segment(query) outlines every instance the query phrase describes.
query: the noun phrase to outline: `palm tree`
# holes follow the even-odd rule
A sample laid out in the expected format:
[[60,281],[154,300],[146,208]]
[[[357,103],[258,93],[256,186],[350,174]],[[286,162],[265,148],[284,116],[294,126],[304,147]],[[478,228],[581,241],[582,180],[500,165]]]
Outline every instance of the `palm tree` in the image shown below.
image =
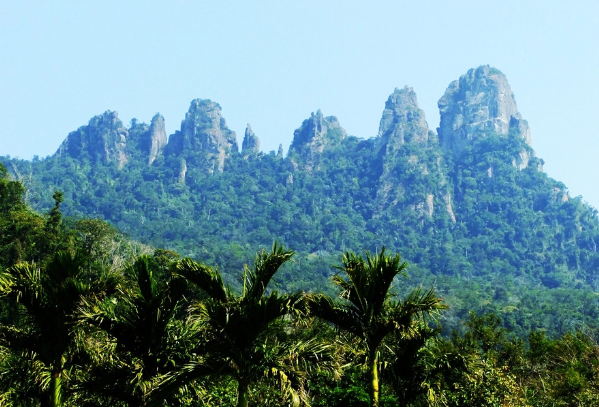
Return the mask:
[[25,355],[31,359],[37,377],[33,379],[40,384],[42,406],[61,406],[63,373],[71,367],[73,358],[76,353],[76,311],[84,298],[94,296],[100,298],[112,293],[118,284],[118,279],[112,275],[103,275],[94,279],[84,277],[88,259],[80,252],[60,251],[55,254],[42,272],[35,264],[22,263],[8,269],[0,274],[0,292],[18,305],[19,316],[15,320],[14,326],[0,326],[0,343],[17,355]]
[[133,265],[126,268],[125,273],[133,278],[136,286],[131,289],[121,289],[118,296],[112,301],[86,303],[81,309],[81,321],[97,327],[108,334],[108,338],[104,338],[103,342],[113,343],[116,356],[111,355],[109,360],[100,360],[82,387],[83,392],[94,393],[96,397],[110,394],[110,398],[141,406],[149,402],[153,390],[161,378],[172,370],[174,365],[181,361],[186,352],[185,346],[192,342],[193,333],[180,321],[175,318],[176,311],[181,307],[188,284],[184,278],[171,274],[167,282],[161,283],[156,276],[159,266],[151,256],[140,256]]
[[378,372],[379,368],[379,350],[384,339],[392,334],[409,337],[414,335],[417,325],[415,321],[445,307],[432,290],[424,292],[420,289],[413,290],[405,299],[393,300],[391,290],[393,281],[397,275],[407,276],[404,271],[408,264],[402,261],[400,255],[387,255],[384,247],[380,252],[373,255],[366,251],[366,258],[347,251],[342,258],[343,265],[337,268],[343,271],[347,278],[337,275],[332,278],[332,282],[342,290],[339,294],[342,303],[334,303],[329,297],[322,295],[313,296],[310,301],[312,313],[334,324],[340,329],[348,332],[361,340],[367,355],[368,370],[370,378],[369,392],[372,406],[378,406],[380,393]]
[[192,307],[194,322],[197,327],[205,330],[204,342],[196,353],[201,356],[185,365],[164,390],[171,389],[203,376],[228,376],[237,381],[237,407],[248,407],[250,385],[265,379],[277,382],[296,406],[305,395],[301,393],[302,383],[311,362],[318,361],[320,369],[334,371],[334,359],[329,353],[330,347],[316,340],[296,340],[287,325],[290,317],[303,317],[306,311],[303,293],[280,294],[276,291],[267,292],[267,287],[278,269],[294,255],[294,251],[286,250],[275,242],[269,254],[263,250],[256,256],[254,270],[245,269],[242,295],[236,295],[224,284],[219,272],[185,258],[179,265],[179,272],[203,291],[208,298]]

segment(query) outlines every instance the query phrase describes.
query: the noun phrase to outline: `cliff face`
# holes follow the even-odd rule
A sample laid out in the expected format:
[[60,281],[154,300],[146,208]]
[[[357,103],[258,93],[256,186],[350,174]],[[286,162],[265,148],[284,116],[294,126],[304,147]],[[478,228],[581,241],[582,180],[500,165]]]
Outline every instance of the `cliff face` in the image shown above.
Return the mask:
[[[420,215],[432,218],[436,211],[445,212],[455,222],[455,217],[452,210],[450,194],[446,185],[438,139],[429,129],[424,113],[419,107],[416,94],[413,89],[406,86],[402,89],[395,89],[386,102],[380,123],[376,146],[378,153],[378,162],[380,174],[376,197],[378,211],[399,206],[409,206]],[[428,186],[425,191],[416,193],[412,185],[416,179]]]
[[127,161],[126,147],[127,143],[128,131],[118,118],[118,112],[106,111],[104,114],[93,117],[88,124],[69,134],[57,151],[55,156],[68,156],[78,159],[86,157],[106,164],[114,162],[121,169]]
[[[498,70],[487,65],[470,70],[458,80],[452,82],[438,103],[441,117],[440,126],[438,132],[442,147],[446,151],[451,151],[455,156],[459,156],[467,146],[471,145],[477,140],[491,134],[506,135],[511,133],[520,137],[530,146],[531,142],[530,130],[527,122],[523,119],[518,111],[515,99],[505,75]],[[525,150],[515,159],[514,165],[521,169],[526,168],[531,157]]]
[[428,141],[428,135],[429,131],[424,112],[419,108],[416,94],[413,89],[406,86],[400,90],[396,88],[394,92],[389,96],[384,109],[380,123],[378,135],[380,144],[389,152],[396,150],[402,145],[407,142],[423,143]]
[[156,160],[157,156],[161,154],[167,144],[167,137],[165,127],[165,121],[163,116],[157,113],[152,119],[151,124],[149,129],[148,140],[149,151],[148,162],[150,165]]
[[220,105],[210,100],[194,99],[181,125],[181,130],[170,136],[167,150],[171,153],[177,155],[202,154],[212,165],[210,171],[217,170],[223,172],[225,159],[232,153],[238,151],[238,147],[235,132],[228,128],[225,120],[222,116]]
[[289,151],[290,156],[295,156],[293,159],[296,164],[307,170],[318,169],[318,165],[321,155],[325,149],[339,144],[346,136],[346,132],[340,125],[338,119],[334,116],[324,117],[319,109],[316,114],[312,113],[310,118],[303,121],[302,125],[294,133],[294,137],[291,145]]

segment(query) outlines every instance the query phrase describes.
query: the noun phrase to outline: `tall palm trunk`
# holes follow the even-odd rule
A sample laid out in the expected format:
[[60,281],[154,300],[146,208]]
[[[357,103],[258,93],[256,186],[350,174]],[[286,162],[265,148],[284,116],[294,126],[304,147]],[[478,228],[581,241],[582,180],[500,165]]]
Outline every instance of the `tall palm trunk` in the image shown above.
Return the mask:
[[248,381],[244,379],[245,380],[240,380],[238,384],[238,392],[237,407],[248,407],[249,395],[249,383]]
[[370,391],[371,407],[379,407],[379,389],[378,366],[378,360],[376,348],[370,351],[369,364],[369,370],[371,382]]
[[51,407],[61,407],[61,370],[56,371],[55,369],[52,373],[50,388],[50,398],[51,402],[50,403]]

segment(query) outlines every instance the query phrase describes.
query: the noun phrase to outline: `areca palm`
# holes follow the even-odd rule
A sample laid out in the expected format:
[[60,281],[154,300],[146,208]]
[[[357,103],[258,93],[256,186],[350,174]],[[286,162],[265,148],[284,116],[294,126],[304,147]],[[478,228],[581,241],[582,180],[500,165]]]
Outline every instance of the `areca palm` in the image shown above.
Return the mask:
[[61,251],[55,254],[43,271],[34,264],[23,263],[12,267],[0,274],[0,292],[16,303],[20,314],[13,326],[1,326],[0,331],[0,342],[15,355],[27,355],[36,367],[37,376],[36,380],[40,385],[42,406],[60,406],[62,394],[62,377],[71,364],[72,358],[75,353],[75,333],[76,311],[84,298],[92,296],[101,297],[115,291],[118,281],[113,275],[106,275],[93,279],[84,277],[88,259],[80,252]]
[[81,309],[81,320],[98,327],[108,334],[106,340],[114,345],[114,350],[118,361],[101,360],[83,387],[84,391],[102,395],[109,393],[111,398],[135,405],[144,405],[149,402],[152,392],[160,378],[169,372],[183,357],[187,343],[191,341],[192,332],[180,321],[176,321],[175,314],[184,300],[184,295],[189,283],[183,278],[172,275],[168,281],[161,283],[155,275],[158,266],[150,256],[141,256],[125,271],[134,279],[135,288],[120,290],[120,295],[112,301],[88,303]]
[[197,352],[201,357],[185,365],[170,385],[174,387],[199,377],[211,375],[223,375],[233,377],[237,382],[238,391],[237,406],[244,407],[248,406],[250,385],[263,379],[272,380],[280,384],[294,405],[299,404],[301,396],[301,384],[311,362],[320,359],[323,370],[334,367],[327,356],[328,347],[315,340],[296,341],[285,327],[286,317],[304,315],[305,305],[302,293],[282,294],[275,291],[267,293],[267,287],[278,269],[294,255],[293,251],[287,250],[275,243],[269,253],[262,251],[256,256],[254,270],[246,270],[243,292],[240,296],[224,285],[220,274],[216,271],[187,259],[180,263],[179,272],[205,292],[208,298],[193,307],[193,319],[199,328],[205,327],[205,341]]
[[432,289],[424,292],[420,289],[415,289],[404,299],[392,300],[392,285],[396,276],[405,274],[406,263],[402,261],[399,255],[387,255],[384,247],[380,252],[373,255],[366,251],[366,258],[350,252],[345,253],[342,259],[343,266],[337,267],[344,272],[345,276],[337,275],[332,278],[333,283],[341,289],[339,294],[342,303],[335,303],[328,296],[319,295],[312,297],[311,308],[316,315],[334,324],[340,329],[344,330],[360,338],[367,354],[368,369],[370,377],[370,397],[372,406],[378,406],[379,396],[379,379],[378,374],[380,346],[385,338],[392,334],[402,335],[409,337],[413,335],[417,326],[413,323],[419,318],[445,308]]

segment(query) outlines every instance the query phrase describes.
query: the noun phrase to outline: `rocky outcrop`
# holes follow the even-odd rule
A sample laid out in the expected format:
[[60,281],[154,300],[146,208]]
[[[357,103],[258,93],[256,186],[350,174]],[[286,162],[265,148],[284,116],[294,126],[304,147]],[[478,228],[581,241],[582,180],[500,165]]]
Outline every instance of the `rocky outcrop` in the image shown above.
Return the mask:
[[260,143],[259,139],[252,130],[250,124],[247,124],[244,137],[242,144],[242,152],[244,155],[249,154],[256,154],[260,152]]
[[238,152],[238,147],[235,132],[228,128],[225,120],[221,114],[221,108],[219,104],[210,100],[194,99],[181,125],[181,130],[170,136],[168,144],[168,152],[177,155],[202,155],[208,160],[210,171],[216,169],[223,172],[225,159],[233,152]]
[[389,96],[384,109],[380,123],[378,136],[380,144],[388,150],[395,150],[406,142],[412,142],[423,143],[428,141],[428,125],[426,122],[424,112],[418,106],[416,94],[413,89],[406,86],[400,90],[396,88],[394,92]]
[[163,116],[157,113],[152,119],[150,126],[149,133],[148,137],[149,151],[148,163],[151,165],[155,160],[158,155],[161,154],[167,143],[167,137],[165,127],[165,121]]
[[324,117],[319,109],[316,114],[312,113],[310,118],[303,121],[301,127],[295,130],[293,140],[289,150],[292,160],[308,171],[317,168],[320,157],[325,148],[331,147],[340,143],[346,136],[346,132],[340,125],[338,119],[334,116]]
[[116,163],[119,169],[124,166],[128,159],[126,150],[128,131],[118,118],[118,113],[113,111],[106,111],[104,114],[93,117],[88,124],[69,134],[56,152],[55,156],[69,156],[73,158],[80,159],[86,158],[104,163]]
[[[528,124],[521,116],[518,111],[515,99],[505,75],[498,70],[487,65],[470,70],[458,80],[452,82],[438,103],[441,116],[440,126],[438,132],[442,147],[446,151],[450,151],[459,156],[467,146],[477,140],[490,134],[507,135],[511,133],[521,137],[527,144],[531,146],[531,136]],[[515,161],[515,165],[522,169],[526,167],[531,157],[528,151],[524,151]]]
[[[425,182],[426,177],[442,181],[445,177],[442,170],[441,151],[435,134],[429,131],[424,112],[419,108],[416,93],[407,86],[402,89],[395,89],[386,102],[380,123],[376,146],[380,176],[376,199],[376,207],[379,212],[396,207],[408,206],[420,216],[432,218],[436,209],[446,213],[453,219],[453,212],[446,198],[450,196],[445,183],[438,185],[434,182]],[[420,179],[429,186],[425,193],[415,193],[409,184],[416,178]]]

